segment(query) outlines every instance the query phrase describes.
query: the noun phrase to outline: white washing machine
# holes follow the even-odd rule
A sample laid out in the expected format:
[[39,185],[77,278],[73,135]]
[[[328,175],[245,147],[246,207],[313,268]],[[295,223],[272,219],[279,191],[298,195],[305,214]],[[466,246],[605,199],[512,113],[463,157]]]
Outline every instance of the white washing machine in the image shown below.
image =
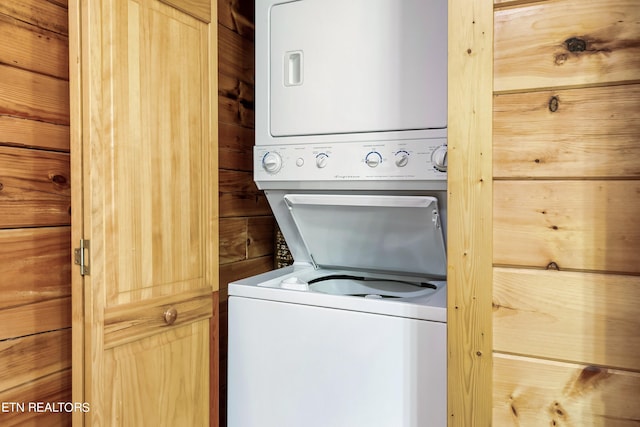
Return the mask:
[[446,426],[446,357],[446,256],[438,199],[432,196],[373,194],[341,194],[316,192],[268,191],[268,197],[281,199],[291,221],[283,221],[286,235],[296,234],[302,244],[296,251],[295,265],[229,284],[228,425],[247,427],[325,426],[340,427],[435,427]]
[[256,0],[256,145],[254,149],[254,180],[264,192],[295,261],[292,266],[231,283],[228,289],[228,427],[442,427],[447,425],[446,260],[447,165],[446,112],[447,0]]

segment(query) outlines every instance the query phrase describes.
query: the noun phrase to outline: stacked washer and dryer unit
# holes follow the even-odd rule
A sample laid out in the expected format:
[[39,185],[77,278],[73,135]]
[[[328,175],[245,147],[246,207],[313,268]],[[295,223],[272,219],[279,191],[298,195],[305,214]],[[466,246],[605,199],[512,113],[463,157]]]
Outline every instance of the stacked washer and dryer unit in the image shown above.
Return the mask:
[[228,419],[229,427],[400,427],[438,427],[446,425],[446,231],[447,0],[256,0],[256,144],[254,150],[255,184],[264,191],[294,259],[294,265],[229,284]]

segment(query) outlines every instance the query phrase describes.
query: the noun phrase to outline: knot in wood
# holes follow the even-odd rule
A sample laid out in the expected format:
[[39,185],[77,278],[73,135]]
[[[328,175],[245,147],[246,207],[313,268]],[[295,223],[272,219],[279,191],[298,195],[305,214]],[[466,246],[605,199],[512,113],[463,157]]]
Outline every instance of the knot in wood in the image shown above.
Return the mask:
[[62,175],[57,174],[52,176],[52,181],[57,184],[63,185],[67,183],[67,181],[66,177]]
[[559,271],[560,269],[557,263],[552,261],[546,266],[546,270],[554,270]]
[[549,101],[548,106],[548,107],[551,112],[555,112],[558,110],[559,106],[559,98],[556,96],[552,96]]
[[570,52],[582,52],[586,50],[587,44],[585,40],[579,38],[573,37],[566,40],[565,39],[565,44],[567,48]]

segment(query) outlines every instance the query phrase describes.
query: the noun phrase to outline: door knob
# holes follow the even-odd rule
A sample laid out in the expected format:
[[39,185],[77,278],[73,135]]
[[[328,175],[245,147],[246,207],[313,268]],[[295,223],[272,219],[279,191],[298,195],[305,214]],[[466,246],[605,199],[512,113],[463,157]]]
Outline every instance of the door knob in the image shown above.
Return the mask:
[[178,314],[177,310],[173,307],[169,307],[163,314],[163,317],[165,322],[167,325],[171,325],[176,321]]

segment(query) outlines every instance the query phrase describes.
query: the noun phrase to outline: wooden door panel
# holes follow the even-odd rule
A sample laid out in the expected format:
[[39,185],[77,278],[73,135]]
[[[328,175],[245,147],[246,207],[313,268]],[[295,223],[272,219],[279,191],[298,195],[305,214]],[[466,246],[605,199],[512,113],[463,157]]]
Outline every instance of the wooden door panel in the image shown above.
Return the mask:
[[116,281],[108,288],[107,305],[129,302],[142,296],[137,290],[155,287],[146,294],[153,297],[160,293],[172,293],[174,287],[196,289],[203,286],[203,265],[205,245],[203,233],[203,184],[201,178],[203,171],[203,142],[208,135],[208,107],[204,106],[202,94],[208,91],[204,71],[207,66],[207,26],[193,18],[161,3],[150,1],[130,2],[124,6],[116,8],[112,25],[117,31],[105,42],[115,46],[111,63],[113,78],[106,89],[115,94],[113,101],[112,143],[105,147],[106,161],[111,165],[109,181],[114,183],[113,192],[106,188],[105,206],[112,214],[105,217],[107,229],[113,230],[106,239],[105,252],[118,254],[117,262],[107,263],[106,275]]
[[[90,274],[82,279],[75,269],[73,278],[74,308],[74,400],[91,404],[91,411],[73,417],[76,423],[90,425],[179,425],[200,426],[209,425],[209,403],[210,329],[212,313],[212,292],[217,286],[217,129],[215,125],[217,95],[215,14],[211,1],[199,0],[181,1],[179,9],[158,0],[86,0],[70,6],[70,50],[81,59],[72,66],[72,164],[83,168],[82,182],[74,186],[73,221],[74,236],[90,240]],[[175,323],[166,322],[163,314],[169,307],[178,311]]]
[[180,327],[172,328],[169,332],[152,336],[107,350],[105,354],[105,370],[114,374],[105,378],[105,412],[115,425],[126,426],[209,426],[209,377],[202,371],[208,366],[209,360],[208,320],[204,320]]
[[[104,327],[104,345],[106,349],[138,340],[163,331],[191,323],[210,318],[212,314],[211,297],[211,288],[203,288],[196,291],[171,295],[128,304],[122,304],[105,310]],[[178,315],[173,324],[168,326],[162,314],[172,308],[176,310]]]

